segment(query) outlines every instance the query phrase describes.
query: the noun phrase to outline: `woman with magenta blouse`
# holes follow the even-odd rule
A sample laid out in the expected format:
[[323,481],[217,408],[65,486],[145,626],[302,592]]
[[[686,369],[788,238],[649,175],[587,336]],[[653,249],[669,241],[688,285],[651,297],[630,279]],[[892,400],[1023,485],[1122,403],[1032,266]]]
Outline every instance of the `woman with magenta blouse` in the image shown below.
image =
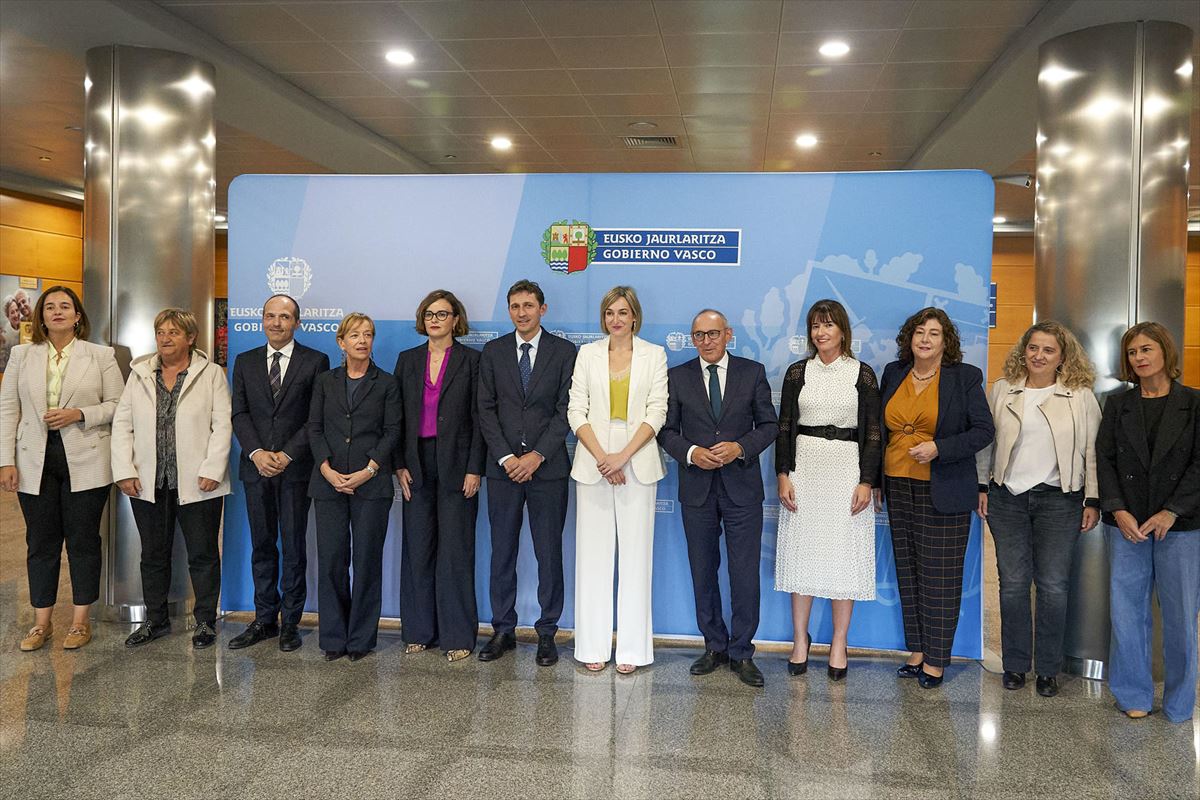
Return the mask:
[[428,337],[427,343],[400,353],[394,371],[401,390],[404,413],[403,435],[395,456],[396,474],[404,497],[401,578],[401,614],[406,653],[416,653],[438,645],[451,663],[467,657],[474,650],[479,622],[475,592],[475,526],[485,454],[482,434],[474,418],[480,352],[455,341],[470,330],[465,309],[454,293],[437,289],[423,299],[416,312],[416,331]]

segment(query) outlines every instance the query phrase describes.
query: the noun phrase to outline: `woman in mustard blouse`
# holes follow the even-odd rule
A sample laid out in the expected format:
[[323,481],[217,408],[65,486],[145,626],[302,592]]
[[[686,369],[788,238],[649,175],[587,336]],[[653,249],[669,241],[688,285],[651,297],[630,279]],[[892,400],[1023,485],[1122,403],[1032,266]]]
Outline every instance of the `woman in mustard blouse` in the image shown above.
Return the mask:
[[964,560],[973,509],[978,505],[974,455],[993,441],[994,428],[979,368],[963,363],[958,331],[944,311],[929,306],[908,318],[897,336],[898,360],[886,365],[880,385],[883,412],[884,480],[907,647],[913,652],[898,674],[918,678],[923,689],[939,686],[949,659],[959,616]]
[[618,561],[616,670],[625,675],[653,661],[651,606],[651,580],[656,484],[665,475],[665,464],[655,439],[665,420],[668,400],[666,350],[635,336],[642,323],[641,306],[632,287],[617,286],[601,299],[601,326],[607,337],[580,347],[569,393],[568,422],[578,438],[571,475],[577,483],[575,610],[575,658],[592,671],[602,671],[612,656],[614,559]]

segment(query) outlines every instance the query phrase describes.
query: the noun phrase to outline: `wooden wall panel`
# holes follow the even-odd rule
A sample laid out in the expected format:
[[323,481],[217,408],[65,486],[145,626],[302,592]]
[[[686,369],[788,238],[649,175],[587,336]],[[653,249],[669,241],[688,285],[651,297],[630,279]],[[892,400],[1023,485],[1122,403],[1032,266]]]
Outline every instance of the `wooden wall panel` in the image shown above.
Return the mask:
[[20,194],[0,191],[0,225],[58,234],[78,238],[82,238],[82,214],[78,208]]
[[228,298],[228,237],[226,232],[217,232],[215,239],[215,250],[214,296],[218,298]]

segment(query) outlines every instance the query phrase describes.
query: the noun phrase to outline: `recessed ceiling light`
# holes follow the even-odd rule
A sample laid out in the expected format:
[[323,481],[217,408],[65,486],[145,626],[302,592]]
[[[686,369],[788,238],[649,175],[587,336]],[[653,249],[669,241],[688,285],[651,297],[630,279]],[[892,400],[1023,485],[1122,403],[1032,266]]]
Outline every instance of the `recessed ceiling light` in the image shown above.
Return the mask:
[[811,148],[816,146],[819,140],[814,134],[806,133],[796,137],[795,142],[796,145],[802,148]]
[[453,154],[447,154],[443,156],[443,159],[448,160],[453,160],[457,158],[457,156]]
[[66,130],[77,132],[82,132],[82,127],[74,125],[68,125],[63,128]]
[[217,213],[214,218],[215,222],[222,223],[227,221],[227,216],[223,214]]
[[819,48],[818,52],[823,56],[833,58],[839,58],[845,55],[850,51],[850,47],[846,42],[838,40],[831,40],[822,44]]
[[430,86],[429,82],[423,79],[417,78],[411,78],[406,81],[406,84],[414,88],[421,89],[421,90],[428,89]]
[[627,124],[629,128],[638,129],[644,130],[658,128],[657,124],[649,121],[638,121]]
[[512,141],[508,137],[502,136],[494,136],[490,142],[491,146],[495,149],[505,151],[511,149],[513,145]]
[[402,49],[390,49],[385,54],[385,58],[389,63],[400,66],[409,65],[415,63],[415,57],[410,51]]
[[41,155],[40,157],[39,155],[39,161],[45,162],[49,162],[53,159],[49,156],[45,155]]
[[867,155],[870,157],[882,157],[882,152],[878,150],[869,151]]
[[993,217],[992,221],[994,225],[998,225],[1006,223],[1007,221],[1006,217],[997,215]]

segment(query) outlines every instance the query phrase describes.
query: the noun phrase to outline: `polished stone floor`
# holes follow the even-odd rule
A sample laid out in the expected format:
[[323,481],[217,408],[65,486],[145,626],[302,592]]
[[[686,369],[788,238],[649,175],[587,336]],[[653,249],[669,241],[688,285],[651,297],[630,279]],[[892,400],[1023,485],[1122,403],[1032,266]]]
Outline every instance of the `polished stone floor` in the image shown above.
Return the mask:
[[470,660],[448,665],[435,652],[404,656],[397,635],[384,633],[379,651],[359,663],[321,661],[312,630],[298,653],[281,654],[272,642],[234,653],[222,646],[243,625],[222,624],[220,646],[194,653],[184,630],[130,653],[121,644],[129,626],[97,624],[95,641],[75,654],[60,649],[67,613],[57,616],[58,644],[26,655],[15,644],[31,621],[23,568],[24,550],[10,494],[0,501],[0,798],[380,798],[422,796],[445,798],[653,798],[717,796],[791,798],[1195,798],[1200,796],[1200,721],[1172,726],[1159,713],[1137,723],[1120,716],[1102,684],[1067,677],[1060,697],[1047,701],[1028,689],[1006,693],[995,676],[973,662],[952,665],[942,690],[928,691],[895,676],[892,658],[855,658],[846,682],[831,684],[816,651],[809,676],[788,679],[782,653],[764,653],[757,659],[767,676],[766,690],[744,688],[728,670],[697,679],[686,671],[697,650],[659,648],[654,665],[626,678],[610,669],[596,676],[574,666],[568,644],[558,666],[538,669],[529,644],[492,665]]

